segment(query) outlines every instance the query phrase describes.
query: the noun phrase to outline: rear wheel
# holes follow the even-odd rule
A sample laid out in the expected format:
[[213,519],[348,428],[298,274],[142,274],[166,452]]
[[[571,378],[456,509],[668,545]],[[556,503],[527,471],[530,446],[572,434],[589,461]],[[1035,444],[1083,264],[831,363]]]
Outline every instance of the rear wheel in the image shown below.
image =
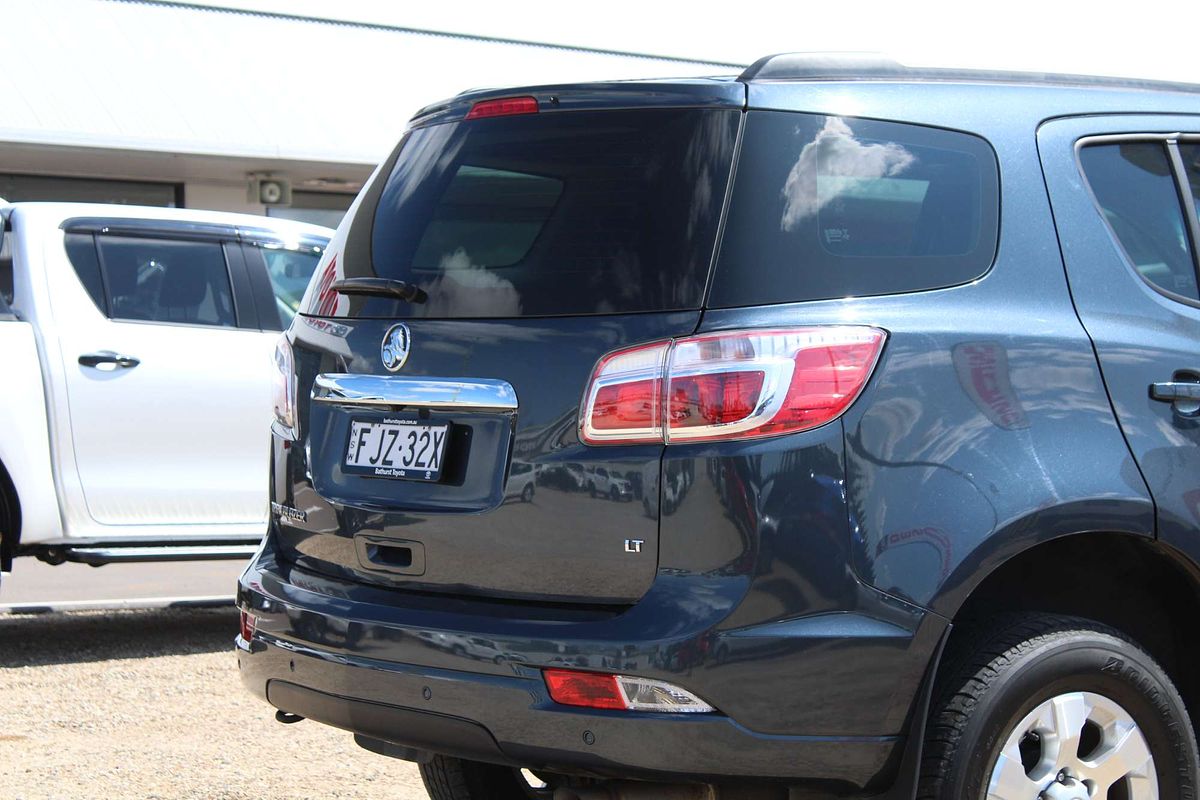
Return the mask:
[[441,756],[436,756],[428,763],[420,765],[420,772],[425,786],[431,800],[551,800],[555,788],[552,784],[525,770]]
[[928,730],[918,797],[922,800],[1169,800],[1195,796],[1198,769],[1195,737],[1183,702],[1167,675],[1151,657],[1117,631],[1089,620],[1044,614],[1003,617],[976,628],[965,643],[947,655],[947,675],[940,679]]

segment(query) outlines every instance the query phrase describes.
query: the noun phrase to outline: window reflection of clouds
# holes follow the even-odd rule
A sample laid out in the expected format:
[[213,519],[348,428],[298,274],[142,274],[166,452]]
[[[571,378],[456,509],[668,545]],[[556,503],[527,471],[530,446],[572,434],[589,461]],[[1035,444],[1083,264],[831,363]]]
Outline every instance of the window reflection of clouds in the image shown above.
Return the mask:
[[443,254],[438,267],[438,276],[431,281],[421,284],[429,297],[425,315],[430,317],[447,316],[470,317],[519,316],[522,308],[520,295],[512,282],[500,277],[482,265],[474,264],[465,249],[459,247],[453,253]]
[[849,125],[841,118],[829,117],[812,142],[805,145],[787,177],[782,192],[786,203],[780,225],[782,230],[791,232],[807,219],[814,216],[827,204],[840,196],[840,191],[818,192],[818,176],[876,179],[896,176],[902,173],[916,161],[915,155],[902,146],[893,142],[866,144],[856,139]]

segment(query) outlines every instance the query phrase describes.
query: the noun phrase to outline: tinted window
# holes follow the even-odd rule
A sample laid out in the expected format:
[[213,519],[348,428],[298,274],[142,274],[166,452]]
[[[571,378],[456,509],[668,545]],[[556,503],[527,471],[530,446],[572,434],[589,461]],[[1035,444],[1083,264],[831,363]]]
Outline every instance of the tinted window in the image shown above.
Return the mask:
[[759,110],[749,114],[710,304],[724,307],[894,293],[948,286],[969,281],[985,273],[994,257],[998,222],[998,179],[994,154],[983,140],[967,134],[894,123]]
[[215,242],[195,242],[110,236],[98,236],[98,240],[111,317],[115,319],[144,320],[170,323],[235,326],[235,317],[231,288],[222,246]]
[[307,286],[321,256],[321,250],[317,248],[298,250],[265,247],[260,248],[275,298],[275,305],[280,318],[281,329],[288,327],[297,312]]
[[1200,218],[1200,144],[1180,144],[1179,149],[1185,168],[1187,179],[1197,212]]
[[370,234],[373,265],[345,263],[346,277],[372,274],[416,283],[428,293],[430,299],[421,305],[355,297],[349,302],[352,316],[502,317],[631,312],[700,307],[736,135],[739,111],[658,110],[558,112],[437,125],[412,131],[382,192],[373,220],[355,219],[350,236]]
[[10,307],[14,298],[14,286],[13,239],[11,231],[3,230],[0,234],[0,304]]
[[413,256],[413,267],[425,270],[438,270],[446,253],[454,253],[466,243],[471,245],[472,258],[492,268],[511,267],[524,259],[548,221],[562,193],[563,183],[557,179],[510,171],[464,165],[459,167],[436,206]]
[[1180,198],[1165,145],[1159,141],[1085,146],[1080,152],[1082,168],[1102,213],[1137,271],[1148,281],[1169,292],[1195,300],[1200,298]]
[[68,257],[81,283],[101,313],[107,313],[105,304],[102,278],[93,235],[89,233],[66,233],[65,238],[65,245]]

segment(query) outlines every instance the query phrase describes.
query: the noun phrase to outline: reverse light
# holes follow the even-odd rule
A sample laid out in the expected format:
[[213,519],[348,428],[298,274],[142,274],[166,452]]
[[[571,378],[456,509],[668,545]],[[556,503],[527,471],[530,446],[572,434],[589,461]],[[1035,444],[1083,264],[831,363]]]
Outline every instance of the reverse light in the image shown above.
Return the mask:
[[650,711],[665,713],[709,713],[716,711],[713,707],[689,691],[665,682],[639,677],[567,670],[547,669],[543,673],[551,698],[557,703],[571,706],[613,710]]
[[277,341],[274,357],[273,391],[274,397],[273,405],[274,417],[273,430],[285,440],[292,441],[297,440],[296,381],[293,350],[285,332]]
[[466,116],[466,120],[537,113],[539,109],[538,102],[533,96],[523,96],[479,101],[473,105]]
[[580,437],[587,444],[705,441],[767,437],[811,429],[835,420],[857,399],[873,370],[887,336],[883,330],[864,326],[817,326],[801,328],[722,332],[636,346],[608,354],[597,363],[580,414]]

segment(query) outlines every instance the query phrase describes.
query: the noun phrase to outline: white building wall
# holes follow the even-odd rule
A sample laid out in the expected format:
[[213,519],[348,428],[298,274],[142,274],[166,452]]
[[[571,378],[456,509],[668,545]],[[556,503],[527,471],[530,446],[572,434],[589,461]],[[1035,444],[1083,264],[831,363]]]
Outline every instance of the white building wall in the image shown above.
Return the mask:
[[[266,173],[289,180],[297,191],[338,193],[342,200],[356,192],[377,162],[391,150],[412,115],[421,108],[473,87],[737,72],[733,67],[418,31],[385,25],[332,21],[176,4],[165,0],[0,0],[0,51],[5,57],[0,75],[0,174],[156,182],[183,186],[186,207],[264,214],[264,207],[245,199],[249,173]],[[324,15],[336,14],[338,8],[322,5]]]
[[353,23],[344,24],[153,2],[118,0],[3,0],[0,28],[4,67],[0,72],[0,141],[266,159],[375,164],[387,154],[414,111],[472,87],[709,74],[737,72],[734,67],[411,31]]
[[236,186],[210,184],[195,182],[184,182],[184,201],[186,207],[256,214],[265,214],[265,207],[260,204],[248,202],[245,184]]

